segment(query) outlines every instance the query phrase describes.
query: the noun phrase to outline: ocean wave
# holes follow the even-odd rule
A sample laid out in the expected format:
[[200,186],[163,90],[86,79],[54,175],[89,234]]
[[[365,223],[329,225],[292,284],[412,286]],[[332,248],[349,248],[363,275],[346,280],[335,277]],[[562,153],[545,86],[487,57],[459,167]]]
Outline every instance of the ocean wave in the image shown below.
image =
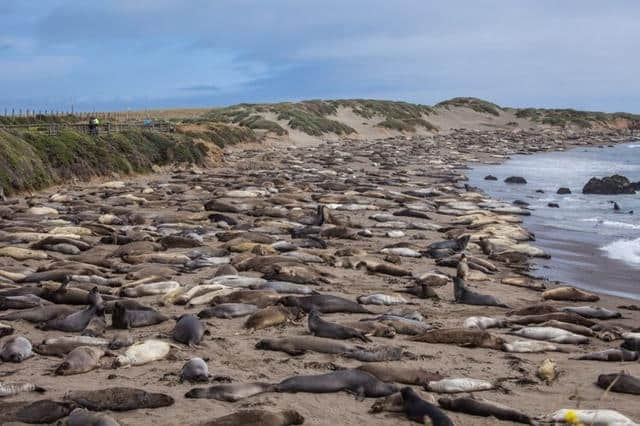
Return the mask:
[[614,228],[627,229],[640,230],[640,225],[633,224],[624,222],[605,220],[598,218],[584,218],[579,221],[597,223],[598,225],[610,227]]
[[635,265],[640,265],[640,238],[630,240],[617,240],[600,248],[609,258],[618,260]]

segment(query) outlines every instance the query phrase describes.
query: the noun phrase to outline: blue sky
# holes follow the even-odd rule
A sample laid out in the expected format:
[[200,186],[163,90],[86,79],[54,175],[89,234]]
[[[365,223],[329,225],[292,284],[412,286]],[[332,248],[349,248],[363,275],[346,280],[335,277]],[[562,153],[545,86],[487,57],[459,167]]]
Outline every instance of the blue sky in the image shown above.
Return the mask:
[[111,110],[188,106],[214,106],[245,102],[262,102],[316,98],[373,98],[401,100],[430,104],[456,96],[477,96],[507,106],[570,107],[580,109],[640,112],[640,1],[544,0],[321,0],[0,0],[0,111],[6,107],[47,109],[60,108]]

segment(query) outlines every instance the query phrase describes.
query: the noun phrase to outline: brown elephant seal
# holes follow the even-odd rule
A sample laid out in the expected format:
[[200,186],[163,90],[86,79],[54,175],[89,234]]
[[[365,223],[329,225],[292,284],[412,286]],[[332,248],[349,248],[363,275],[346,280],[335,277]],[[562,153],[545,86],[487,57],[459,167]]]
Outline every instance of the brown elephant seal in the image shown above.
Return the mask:
[[532,420],[529,416],[505,405],[482,399],[473,397],[445,398],[438,398],[438,404],[443,408],[450,411],[459,412],[475,416],[488,417],[494,417],[500,420],[509,421],[526,424],[531,424]]
[[191,346],[198,345],[201,341],[205,333],[205,330],[200,320],[196,316],[189,314],[182,314],[179,318],[172,332],[172,338],[176,341]]
[[212,420],[199,423],[198,426],[282,426],[299,425],[303,424],[305,420],[303,416],[296,411],[292,410],[288,410],[279,412],[272,412],[264,410],[245,410],[234,413]]
[[454,424],[444,411],[442,411],[439,407],[424,400],[410,387],[406,387],[401,389],[404,411],[406,415],[410,420],[423,424],[430,424],[426,421],[429,421],[432,426],[454,426]]
[[282,338],[266,338],[259,341],[255,346],[255,349],[277,351],[281,351],[293,356],[302,355],[308,351],[333,354],[343,354],[351,351],[355,348],[350,345],[330,339],[312,336],[291,336]]
[[40,355],[49,356],[56,356],[63,357],[74,349],[81,346],[89,346],[106,347],[110,341],[106,339],[87,336],[79,336],[75,335],[73,336],[47,338],[40,344],[34,345],[34,351]]
[[209,378],[208,366],[205,361],[201,358],[196,357],[189,360],[182,368],[180,374],[180,381],[197,382],[208,382]]
[[471,305],[492,306],[496,306],[505,308],[509,308],[509,306],[501,302],[496,298],[494,296],[477,293],[466,288],[464,280],[455,276],[453,280],[454,284],[454,299],[456,303]]
[[366,343],[371,342],[371,341],[362,331],[352,328],[326,321],[321,318],[317,310],[313,310],[309,313],[308,322],[308,327],[311,334],[315,336],[343,340],[355,338],[361,340]]
[[77,406],[72,402],[64,402],[45,399],[32,402],[22,402],[0,403],[0,424],[12,422],[19,422],[31,424],[46,424],[53,423],[62,418],[66,417]]
[[421,335],[412,338],[411,340],[419,342],[447,344],[452,344],[469,347],[479,347],[500,350],[505,342],[501,337],[492,334],[484,330],[459,328],[443,329],[431,330]]
[[374,321],[354,321],[343,324],[347,327],[353,328],[359,330],[363,332],[367,335],[378,337],[391,338],[395,337],[396,331],[393,327]]
[[361,370],[373,375],[383,382],[393,382],[407,384],[425,386],[428,382],[440,380],[444,378],[439,372],[432,372],[419,368],[403,367],[399,366],[394,363],[374,363],[362,364],[357,368]]
[[564,286],[548,290],[542,293],[542,298],[546,300],[575,301],[594,302],[599,300],[600,298],[598,295],[581,290],[573,287]]
[[255,383],[249,383],[227,384],[213,386],[206,388],[196,388],[192,389],[185,394],[185,398],[202,399],[214,399],[222,401],[234,402],[246,398],[267,392],[272,392],[275,390],[273,384],[257,382]]
[[300,307],[307,312],[315,310],[321,313],[361,313],[372,314],[372,312],[368,310],[358,303],[340,297],[329,295],[312,295],[310,296],[299,297],[293,296],[286,296],[279,299],[278,303],[287,306],[291,306]]
[[299,376],[294,376],[284,380],[275,386],[275,391],[280,392],[295,393],[299,392],[312,393],[333,393],[343,391],[349,391],[361,397],[381,397],[390,395],[398,391],[398,387],[393,384],[385,383],[379,380],[374,376],[366,372],[356,369],[347,369],[319,375]]
[[100,358],[105,355],[105,351],[99,347],[81,346],[74,349],[66,355],[62,363],[56,368],[55,373],[57,375],[70,375],[86,373],[94,369],[99,366]]
[[263,308],[267,306],[273,305],[279,301],[281,297],[277,292],[270,290],[238,290],[234,292],[223,296],[215,296],[211,305],[216,305],[226,303],[239,303],[252,304],[258,306],[259,308]]
[[70,306],[50,304],[52,305],[46,305],[35,308],[11,312],[7,314],[0,316],[0,320],[11,321],[22,320],[33,323],[42,323],[61,316],[67,316],[77,311]]
[[593,327],[596,323],[595,321],[588,319],[576,314],[567,312],[553,312],[545,314],[524,316],[516,319],[511,319],[508,321],[512,324],[524,325],[544,323],[550,321],[559,321],[564,323],[575,324],[586,327]]
[[616,373],[612,374],[605,374],[599,375],[596,383],[599,388],[611,390],[612,392],[625,393],[629,394],[640,395],[640,378],[635,377],[625,373]]
[[5,362],[19,363],[33,356],[32,345],[28,339],[21,335],[17,335],[10,338],[6,341],[0,350],[0,359]]
[[203,310],[198,313],[198,317],[202,319],[211,318],[213,317],[227,319],[251,315],[259,309],[257,305],[242,303],[224,303]]
[[79,405],[92,411],[126,411],[138,409],[150,409],[170,406],[174,404],[174,400],[171,396],[160,393],[150,393],[140,389],[125,387],[115,387],[92,391],[72,391],[65,393],[64,400],[72,401]]
[[118,301],[117,300],[113,306],[112,319],[112,327],[118,329],[126,329],[149,326],[161,323],[169,319],[168,317],[157,311],[150,308],[142,310],[132,309],[127,308],[125,303]]
[[14,333],[15,329],[7,324],[0,323],[0,338],[10,335]]
[[259,310],[252,314],[246,321],[243,326],[244,328],[257,330],[279,325],[291,321],[296,321],[300,319],[304,316],[304,312],[301,308],[295,307],[288,307],[280,305],[275,306],[269,306]]
[[120,426],[120,424],[112,417],[104,413],[95,413],[83,408],[76,408],[71,412],[67,421],[67,426]]
[[516,310],[509,311],[504,315],[509,316],[520,316],[541,315],[556,312],[558,312],[558,309],[550,305],[546,304],[537,304]]
[[82,332],[82,336],[98,337],[102,337],[107,327],[106,321],[104,316],[94,316],[89,323]]
[[620,318],[622,317],[622,314],[619,312],[596,306],[584,306],[572,307],[571,306],[567,307],[561,308],[562,311],[567,312],[574,313],[582,316],[588,318],[600,319],[605,320]]

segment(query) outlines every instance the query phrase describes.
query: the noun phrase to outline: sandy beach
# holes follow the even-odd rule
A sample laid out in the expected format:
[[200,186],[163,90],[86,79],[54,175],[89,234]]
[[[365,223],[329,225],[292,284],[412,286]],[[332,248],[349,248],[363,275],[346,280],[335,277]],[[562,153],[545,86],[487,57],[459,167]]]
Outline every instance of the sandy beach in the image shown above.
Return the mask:
[[[336,222],[322,225],[322,230],[344,227],[339,237],[319,235],[327,248],[297,248],[292,252],[310,256],[299,262],[311,268],[314,279],[301,280],[316,291],[355,301],[358,296],[379,293],[402,296],[409,303],[392,306],[365,306],[376,314],[418,311],[426,323],[441,329],[462,327],[465,319],[472,316],[506,318],[505,313],[544,302],[539,291],[503,284],[503,278],[524,278],[529,285],[555,286],[529,277],[527,263],[514,265],[491,259],[478,245],[480,235],[512,236],[524,211],[500,212],[501,205],[465,185],[464,171],[470,162],[496,163],[515,153],[553,150],[581,144],[615,143],[619,137],[594,133],[569,141],[556,134],[499,130],[452,130],[446,134],[387,140],[350,140],[293,147],[278,145],[249,150],[230,149],[221,168],[186,169],[123,181],[122,185],[106,187],[97,182],[67,186],[11,199],[2,207],[1,246],[28,247],[31,243],[16,241],[12,234],[29,232],[50,233],[55,227],[78,226],[92,231],[80,238],[102,253],[112,253],[118,246],[99,242],[105,235],[95,231],[99,216],[111,213],[124,221],[108,225],[114,232],[157,241],[164,236],[194,231],[203,238],[201,247],[168,249],[163,252],[192,256],[192,251],[223,250],[234,266],[253,256],[280,256],[270,243],[255,243],[246,231],[270,236],[273,240],[300,243],[305,238],[292,238],[291,231],[303,226],[301,219],[313,216],[318,205],[327,205]],[[52,373],[62,358],[37,354],[18,364],[0,363],[0,380],[33,382],[46,389],[46,394],[26,393],[0,399],[1,404],[42,399],[62,400],[68,391],[93,390],[122,386],[169,394],[176,402],[169,407],[108,413],[124,425],[191,425],[245,409],[296,410],[305,418],[305,425],[387,425],[412,424],[402,412],[369,413],[376,398],[360,398],[345,392],[323,394],[270,392],[229,403],[211,399],[186,399],[185,392],[207,384],[178,383],[181,366],[193,356],[206,360],[215,385],[231,379],[232,383],[259,382],[276,383],[294,375],[313,375],[360,366],[362,362],[339,355],[308,352],[301,356],[255,349],[256,342],[266,338],[309,335],[306,318],[255,331],[243,329],[246,317],[230,319],[210,318],[201,320],[210,333],[196,348],[176,343],[168,357],[150,364],[112,369],[113,356],[101,358],[102,368],[73,376],[57,376]],[[451,378],[477,378],[500,384],[494,389],[473,394],[506,405],[532,417],[545,416],[561,408],[612,409],[640,422],[640,407],[634,404],[638,396],[605,391],[594,384],[599,374],[625,372],[640,377],[639,362],[578,361],[571,359],[580,354],[620,347],[621,335],[611,342],[592,336],[585,345],[560,344],[565,352],[509,353],[502,350],[412,341],[412,337],[397,332],[394,338],[370,337],[373,343],[349,342],[367,347],[390,346],[402,348],[402,360],[389,361],[389,365],[421,368]],[[496,266],[490,273],[473,270],[466,282],[470,290],[496,297],[510,308],[455,304],[452,283],[432,288],[439,298],[423,299],[401,292],[423,273],[434,270],[454,278],[456,267],[441,266],[425,255],[416,258],[380,253],[386,246],[411,247],[422,254],[430,244],[470,233],[472,239],[464,253]],[[176,318],[185,313],[197,314],[208,305],[193,307],[175,305],[162,294],[134,299],[172,318],[160,324],[125,331],[138,340],[157,336],[169,342]],[[595,322],[617,326],[619,331],[629,331],[639,326],[640,312],[617,308],[634,301],[601,294],[598,302],[545,301],[551,307],[595,305],[620,312],[623,318]],[[0,257],[0,270],[27,275],[38,270],[55,269],[54,261],[80,261],[72,256],[46,250],[47,260]],[[184,265],[165,265],[177,271],[171,278],[187,289],[213,276],[218,266],[190,269]],[[40,330],[26,321],[4,321],[1,316],[14,310],[0,312],[0,320],[35,344],[49,337],[80,333]],[[446,411],[456,425],[507,425],[511,422]],[[98,267],[101,276],[123,279],[126,271],[143,265],[108,255],[122,269]],[[555,360],[560,375],[549,385],[536,376],[543,359]],[[389,264],[408,273],[404,277],[368,271],[361,262]],[[335,313],[322,315],[325,320],[343,325],[376,315]],[[375,215],[391,214],[403,209],[418,210],[428,218],[397,216],[395,220],[377,220]],[[512,326],[486,330],[508,342],[524,339],[510,334]],[[237,207],[235,211],[205,210],[205,203],[211,200]],[[42,206],[54,208],[59,213],[36,217],[27,209]],[[470,228],[461,220],[475,215],[491,222]],[[0,293],[22,286],[8,279],[0,282]],[[209,218],[214,212],[232,218],[237,224]],[[236,239],[222,242],[219,238],[224,232],[238,232]],[[245,270],[240,275],[266,277],[265,271]],[[122,331],[108,327],[104,334],[107,339]],[[51,201],[54,194],[70,195],[66,201]],[[427,398],[430,393],[419,386],[412,386]],[[604,281],[614,274],[598,271]],[[131,221],[132,215],[141,215],[145,220]],[[0,339],[0,347],[9,339],[9,335]],[[534,247],[535,241],[518,241]],[[445,395],[431,393],[435,400]]]

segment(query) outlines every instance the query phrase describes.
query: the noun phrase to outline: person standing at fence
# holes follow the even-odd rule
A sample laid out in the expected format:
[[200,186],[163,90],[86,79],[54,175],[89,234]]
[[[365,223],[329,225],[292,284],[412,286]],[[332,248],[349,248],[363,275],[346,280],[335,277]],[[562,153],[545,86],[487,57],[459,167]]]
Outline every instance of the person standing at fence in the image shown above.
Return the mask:
[[89,121],[89,134],[93,134],[97,136],[98,132],[99,121],[97,117],[91,117]]

